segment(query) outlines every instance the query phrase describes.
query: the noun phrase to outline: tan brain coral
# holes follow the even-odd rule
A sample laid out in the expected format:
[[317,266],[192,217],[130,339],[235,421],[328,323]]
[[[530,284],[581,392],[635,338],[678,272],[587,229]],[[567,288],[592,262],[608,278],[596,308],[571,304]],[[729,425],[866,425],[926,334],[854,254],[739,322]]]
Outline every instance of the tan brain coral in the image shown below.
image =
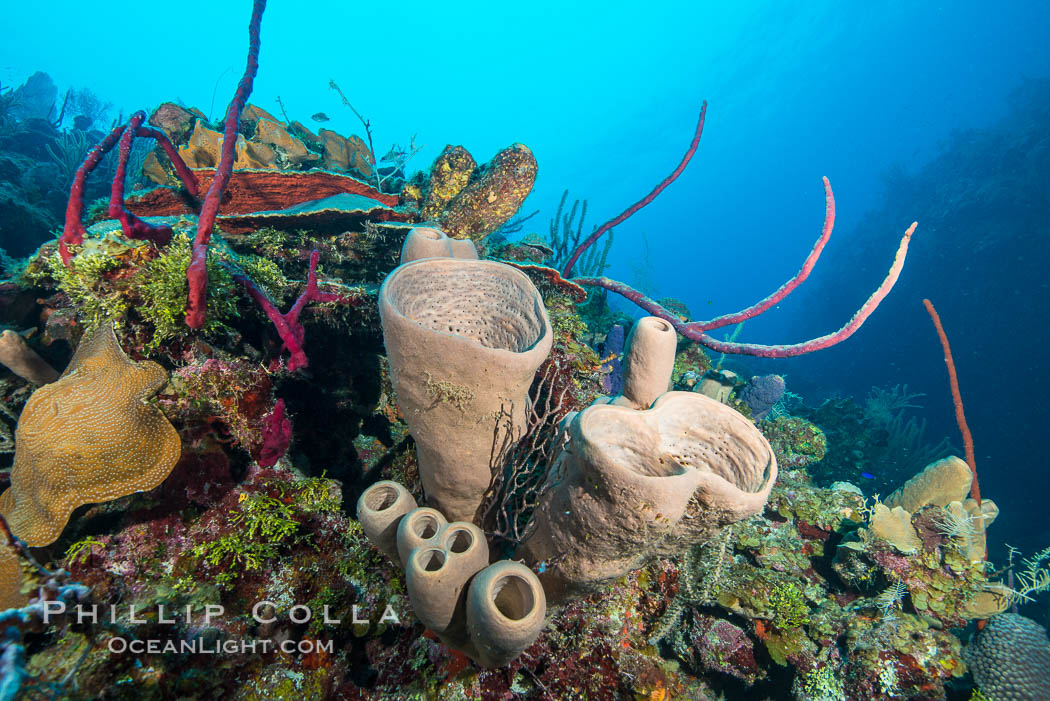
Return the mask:
[[944,506],[952,502],[964,500],[970,492],[973,479],[973,474],[968,464],[958,457],[949,456],[928,464],[923,470],[911,478],[883,501],[891,508],[899,506],[911,513],[917,512],[921,507],[929,505]]
[[133,363],[122,351],[110,326],[105,326],[84,338],[60,379],[33,392],[22,413],[16,429],[16,449],[10,487],[0,496],[0,509],[14,533],[28,544],[37,548],[56,541],[74,509],[83,504],[102,502],[154,488],[165,479],[179,459],[181,449],[179,435],[160,410],[145,401],[165,384],[168,374],[154,362]]
[[11,547],[3,543],[3,536],[0,536],[0,610],[22,607],[28,602],[28,597],[20,593],[21,581],[21,569],[19,559]]

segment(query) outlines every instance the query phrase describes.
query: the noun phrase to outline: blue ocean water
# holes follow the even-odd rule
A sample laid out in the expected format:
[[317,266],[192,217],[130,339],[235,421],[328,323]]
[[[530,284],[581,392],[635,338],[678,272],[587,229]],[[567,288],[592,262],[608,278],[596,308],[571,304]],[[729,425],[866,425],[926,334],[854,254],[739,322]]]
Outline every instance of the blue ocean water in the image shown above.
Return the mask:
[[[589,201],[587,228],[610,218],[644,194],[676,165],[691,136],[702,100],[709,102],[704,138],[690,167],[653,204],[617,228],[609,275],[682,300],[699,319],[743,308],[771,292],[795,272],[819,233],[823,210],[821,175],[830,177],[839,209],[835,235],[806,288],[746,326],[740,340],[789,344],[831,331],[843,323],[878,284],[890,263],[899,235],[914,218],[920,222],[900,284],[863,330],[838,347],[804,358],[780,361],[730,360],[743,371],[787,373],[788,387],[814,401],[836,392],[862,397],[870,387],[905,383],[923,397],[929,435],[959,442],[940,347],[919,301],[927,296],[937,304],[952,342],[985,492],[1004,512],[992,535],[996,551],[1006,541],[1029,552],[1050,544],[1039,507],[1049,485],[1042,434],[1049,419],[1050,378],[1041,360],[1047,345],[1047,199],[1032,183],[1047,163],[1045,140],[1009,148],[1026,115],[1045,115],[1050,67],[1050,9],[1038,3],[811,3],[552,3],[270,3],[263,26],[259,76],[250,102],[276,113],[278,96],[293,120],[323,112],[339,133],[360,133],[359,121],[327,86],[333,78],[374,128],[378,150],[414,139],[425,146],[409,166],[425,170],[446,144],[463,144],[482,162],[511,142],[527,143],[539,162],[539,180],[521,212],[539,211],[525,230],[544,233],[563,190]],[[124,113],[174,99],[218,117],[243,70],[248,2],[112,5],[52,2],[5,6],[0,83],[15,86],[36,70],[48,72],[60,87],[89,87]],[[973,218],[951,219],[954,229],[927,232],[919,205],[966,180],[985,183],[944,207],[974,206]],[[975,157],[934,168],[945,150],[969,148]],[[1008,188],[1026,196],[1001,197]]]

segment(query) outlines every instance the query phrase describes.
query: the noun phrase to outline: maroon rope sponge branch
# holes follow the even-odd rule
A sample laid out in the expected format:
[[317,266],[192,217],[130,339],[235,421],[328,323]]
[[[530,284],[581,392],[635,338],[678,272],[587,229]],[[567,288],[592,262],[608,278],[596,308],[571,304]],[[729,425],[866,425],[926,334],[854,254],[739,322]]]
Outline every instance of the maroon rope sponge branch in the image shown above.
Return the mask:
[[700,141],[704,125],[707,105],[706,99],[702,105],[698,121],[692,141],[681,161],[674,171],[658,184],[650,193],[617,216],[603,224],[575,249],[562,272],[562,277],[568,279],[576,262],[583,253],[603,235],[627,219],[654,200],[662,191],[679,177],[686,167],[695,153]]
[[204,325],[206,314],[206,299],[207,281],[206,258],[212,232],[222,196],[229,182],[233,168],[240,117],[251,93],[254,79],[259,68],[260,31],[262,16],[266,6],[266,0],[255,0],[249,27],[249,47],[245,72],[226,111],[220,160],[203,202],[200,214],[190,262],[187,271],[189,290],[185,319],[188,326],[197,330]]

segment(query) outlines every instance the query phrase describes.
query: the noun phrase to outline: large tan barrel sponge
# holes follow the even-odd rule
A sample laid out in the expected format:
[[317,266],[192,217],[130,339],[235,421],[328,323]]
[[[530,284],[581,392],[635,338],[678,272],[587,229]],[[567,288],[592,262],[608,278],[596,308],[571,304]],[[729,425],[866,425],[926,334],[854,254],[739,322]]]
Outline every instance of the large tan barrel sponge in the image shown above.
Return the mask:
[[[550,352],[554,335],[541,296],[527,276],[511,266],[490,261],[428,258],[403,264],[389,274],[379,292],[379,307],[396,398],[416,443],[419,470],[428,503],[452,520],[473,521],[490,482],[493,445],[501,445],[508,429],[519,435],[525,426],[528,392],[536,371]],[[511,421],[499,421],[501,411],[511,412]]]
[[400,260],[401,264],[425,258],[444,257],[467,259],[478,259],[478,254],[474,242],[468,239],[462,240],[452,239],[439,229],[428,227],[414,227],[408,234],[402,248]]
[[399,557],[397,543],[397,535],[399,524],[405,515],[417,509],[418,505],[408,490],[402,484],[389,480],[383,480],[368,487],[359,498],[357,506],[357,516],[367,537],[378,549],[399,565],[403,562]]
[[515,659],[535,641],[545,624],[546,602],[544,591],[535,573],[521,563],[505,560],[494,563],[477,574],[472,581],[468,592],[467,611],[468,632],[476,653],[473,657],[486,667],[502,667]]
[[708,397],[696,393],[667,392],[648,410],[638,411],[610,404],[594,404],[578,414],[568,428],[569,443],[554,466],[556,481],[541,495],[533,530],[518,555],[537,567],[550,604],[588,593],[654,559],[683,551],[688,545],[708,540],[725,526],[762,511],[777,475],[776,459],[768,443],[752,423],[736,411]]

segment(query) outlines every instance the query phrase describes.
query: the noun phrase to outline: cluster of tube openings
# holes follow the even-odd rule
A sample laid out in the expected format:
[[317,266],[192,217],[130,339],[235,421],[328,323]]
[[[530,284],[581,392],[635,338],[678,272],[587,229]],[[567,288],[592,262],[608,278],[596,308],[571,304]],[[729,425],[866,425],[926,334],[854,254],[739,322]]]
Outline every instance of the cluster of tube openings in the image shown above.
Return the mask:
[[484,532],[470,522],[450,522],[436,509],[418,506],[404,486],[392,481],[382,481],[371,486],[358,501],[358,516],[368,537],[387,556],[404,567],[406,588],[416,617],[446,644],[463,652],[484,666],[497,667],[508,664],[536,639],[545,624],[546,601],[543,589],[535,573],[522,563],[506,560],[489,564],[490,554]]
[[[625,348],[623,395],[601,398],[563,421],[565,444],[551,468],[558,476],[540,496],[530,534],[515,554],[525,562],[491,560],[485,534],[477,525],[481,504],[492,478],[492,446],[522,431],[530,384],[552,347],[553,333],[542,298],[525,273],[501,262],[479,260],[470,242],[453,241],[436,229],[416,228],[408,235],[399,267],[390,273],[379,292],[379,305],[392,380],[403,415],[416,442],[419,471],[428,506],[420,507],[403,485],[387,481],[372,484],[358,501],[358,518],[372,543],[405,570],[408,593],[416,617],[443,641],[489,668],[507,665],[540,635],[550,607],[584,596],[631,571],[715,536],[724,526],[761,511],[777,475],[776,461],[768,442],[748,419],[721,403],[697,393],[668,391],[678,338],[669,324],[652,316],[636,321]],[[518,410],[493,433],[493,418],[509,406]]]

